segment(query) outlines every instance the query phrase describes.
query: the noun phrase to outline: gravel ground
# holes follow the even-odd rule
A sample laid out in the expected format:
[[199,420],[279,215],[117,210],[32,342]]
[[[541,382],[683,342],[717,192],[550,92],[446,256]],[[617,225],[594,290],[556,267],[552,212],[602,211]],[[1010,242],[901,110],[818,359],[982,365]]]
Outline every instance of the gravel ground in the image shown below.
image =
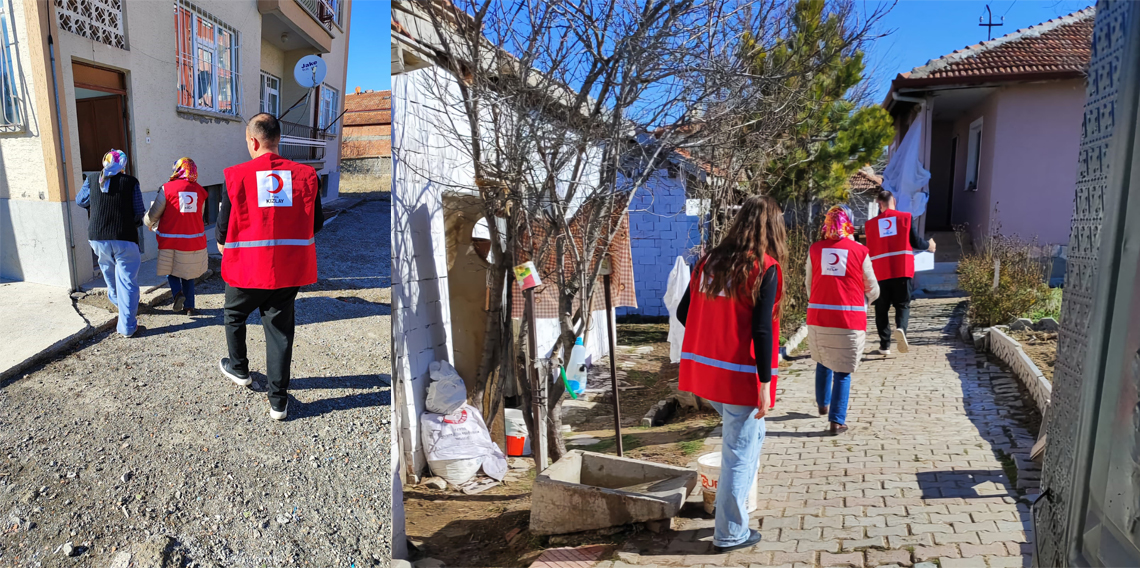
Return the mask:
[[218,277],[200,284],[196,319],[170,313],[168,304],[139,317],[147,329],[142,338],[124,339],[113,333],[97,336],[66,355],[0,385],[0,566],[172,567],[387,566],[391,554],[390,263],[390,203],[379,194],[343,212],[316,237],[321,280],[299,294],[289,420],[277,424],[267,416],[264,370],[264,337],[257,314],[250,317],[249,350],[255,381],[251,388],[236,387],[218,372],[218,359],[226,354],[222,320],[223,285]]

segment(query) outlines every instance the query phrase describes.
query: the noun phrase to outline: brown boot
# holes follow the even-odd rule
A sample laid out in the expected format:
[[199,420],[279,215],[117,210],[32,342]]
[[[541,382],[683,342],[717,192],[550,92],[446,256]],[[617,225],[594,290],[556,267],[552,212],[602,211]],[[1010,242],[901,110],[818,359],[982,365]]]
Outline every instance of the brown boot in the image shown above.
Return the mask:
[[823,416],[828,414],[829,412],[829,407],[826,405],[819,405],[818,408],[819,415]]
[[840,424],[831,422],[829,431],[830,435],[835,436],[845,433],[849,430],[848,426],[844,424]]

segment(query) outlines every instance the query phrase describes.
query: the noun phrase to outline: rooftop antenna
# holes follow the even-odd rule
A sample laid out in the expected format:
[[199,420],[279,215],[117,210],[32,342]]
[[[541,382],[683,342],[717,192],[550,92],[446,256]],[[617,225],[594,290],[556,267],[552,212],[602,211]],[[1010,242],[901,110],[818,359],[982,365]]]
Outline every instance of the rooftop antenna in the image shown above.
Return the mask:
[[987,27],[988,36],[987,41],[992,40],[992,31],[994,27],[999,27],[1004,25],[1004,15],[1000,19],[1000,23],[993,23],[992,18],[992,13],[989,5],[987,3],[986,8],[988,19],[988,23],[983,23],[983,18],[979,16],[979,27]]

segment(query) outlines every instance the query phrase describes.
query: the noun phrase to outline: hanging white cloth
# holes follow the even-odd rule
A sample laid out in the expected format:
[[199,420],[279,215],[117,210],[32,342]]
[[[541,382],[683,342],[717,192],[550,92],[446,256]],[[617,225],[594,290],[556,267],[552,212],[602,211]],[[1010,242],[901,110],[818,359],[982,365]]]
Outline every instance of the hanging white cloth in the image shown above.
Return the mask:
[[670,314],[668,340],[670,344],[670,361],[679,364],[682,350],[682,345],[685,328],[676,317],[677,309],[689,286],[690,280],[689,267],[682,257],[678,256],[669,276],[666,293],[663,299]]
[[884,172],[882,186],[893,193],[896,199],[897,210],[911,213],[912,217],[917,217],[925,212],[929,194],[923,190],[927,185],[931,176],[929,171],[922,166],[923,127],[921,113],[909,129],[903,140],[890,158],[889,164]]

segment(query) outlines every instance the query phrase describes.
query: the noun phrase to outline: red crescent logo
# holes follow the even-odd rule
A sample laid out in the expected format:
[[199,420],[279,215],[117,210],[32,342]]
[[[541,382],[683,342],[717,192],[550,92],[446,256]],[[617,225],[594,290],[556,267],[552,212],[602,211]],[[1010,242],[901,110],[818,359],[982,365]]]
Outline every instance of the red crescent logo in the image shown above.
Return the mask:
[[840,256],[834,253],[830,253],[832,254],[830,255],[834,257],[834,261],[829,263],[829,265],[834,266],[838,264],[840,260]]
[[893,227],[893,219],[888,219],[887,230],[891,230]]
[[282,178],[278,175],[273,173],[269,173],[266,177],[276,180],[276,189],[269,189],[268,192],[272,194],[276,194],[280,192],[283,188],[283,182]]
[[183,201],[185,204],[189,204],[193,203],[194,199],[192,195],[187,194],[183,196]]

